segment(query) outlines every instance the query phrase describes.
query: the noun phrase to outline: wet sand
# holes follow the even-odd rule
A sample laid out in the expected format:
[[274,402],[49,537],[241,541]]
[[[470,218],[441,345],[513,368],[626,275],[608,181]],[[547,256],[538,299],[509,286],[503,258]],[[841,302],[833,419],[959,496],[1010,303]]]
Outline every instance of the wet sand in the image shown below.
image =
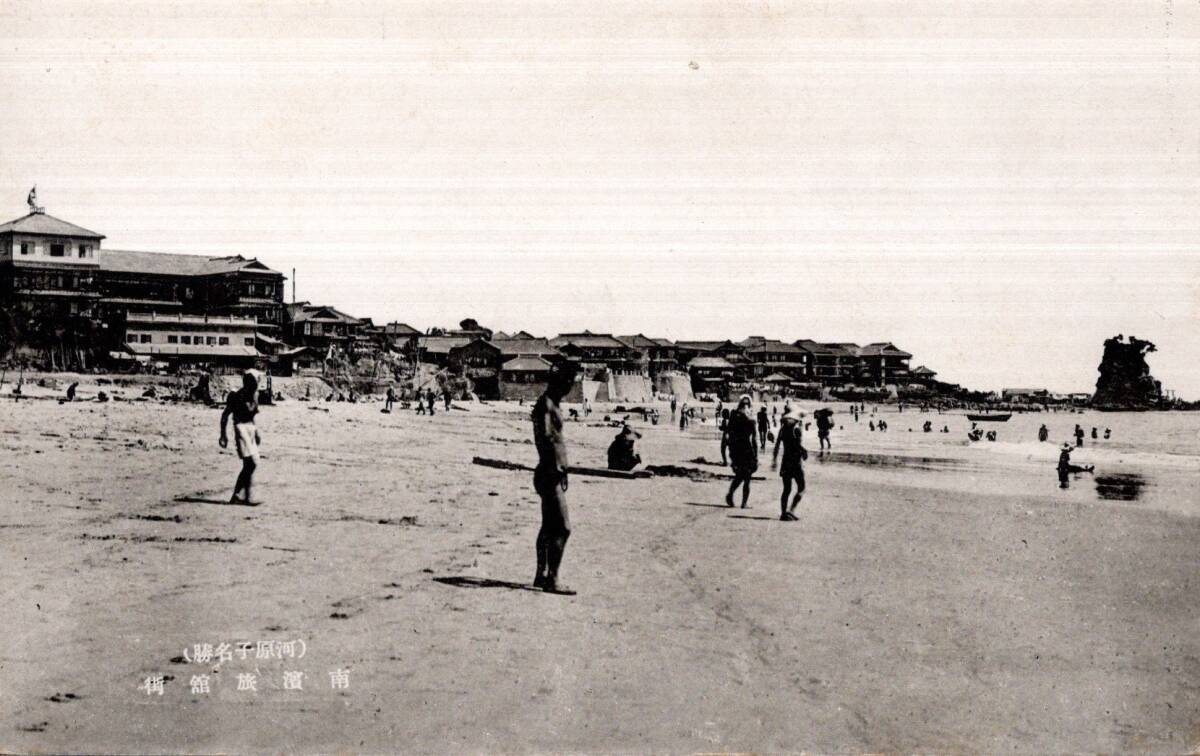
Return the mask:
[[[424,417],[378,405],[288,402],[262,411],[261,508],[226,505],[238,460],[216,447],[218,410],[154,402],[18,403],[0,402],[0,545],[5,555],[6,632],[0,647],[0,748],[18,751],[400,751],[429,752],[798,751],[1185,751],[1200,747],[1200,559],[1195,467],[1135,452],[1125,429],[1122,447],[1094,451],[1098,471],[1061,490],[1053,470],[1054,449],[1018,444],[964,446],[965,418],[946,416],[953,434],[908,433],[909,415],[889,415],[889,434],[869,434],[862,423],[835,430],[836,455],[811,460],[799,523],[778,522],[779,482],[764,461],[749,510],[725,509],[723,482],[670,475],[641,480],[574,477],[569,488],[574,530],[562,576],[580,595],[562,598],[529,590],[539,510],[528,473],[472,465],[474,455],[533,464],[525,408],[500,404]],[[645,461],[721,472],[689,460],[720,457],[711,425],[681,433],[665,417],[660,427],[639,425]],[[300,639],[306,656],[189,664],[194,645]],[[612,429],[579,422],[569,427],[574,462],[601,466]],[[303,691],[282,689],[283,671],[304,671]],[[137,688],[156,674],[166,676],[162,697]],[[237,674],[257,673],[258,692],[237,690]],[[192,694],[190,679],[209,674],[212,693]],[[348,670],[348,688],[333,689],[329,672]]]

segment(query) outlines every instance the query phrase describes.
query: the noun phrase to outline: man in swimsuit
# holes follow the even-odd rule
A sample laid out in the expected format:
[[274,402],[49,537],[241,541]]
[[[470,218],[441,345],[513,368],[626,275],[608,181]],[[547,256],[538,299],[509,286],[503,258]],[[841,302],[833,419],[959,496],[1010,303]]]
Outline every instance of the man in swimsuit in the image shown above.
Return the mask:
[[[228,394],[226,406],[220,420],[220,430],[219,445],[223,449],[228,447],[227,423],[231,414],[234,422],[235,446],[244,466],[238,476],[230,503],[257,506],[260,502],[252,498],[253,476],[257,466],[259,452],[258,449],[261,439],[254,422],[258,409],[258,378],[255,371],[249,369],[243,376],[243,388]],[[238,495],[244,491],[244,499],[239,500]]]
[[[783,461],[779,469],[783,484],[781,499],[781,521],[797,521],[794,511],[798,505],[805,490],[805,478],[802,464],[807,458],[807,452],[802,443],[802,430],[801,417],[789,406],[785,410],[774,449],[772,465],[774,466],[778,460],[780,448],[784,449]],[[789,508],[788,501],[794,481],[796,487],[794,497]]]
[[760,450],[765,450],[766,443],[770,425],[770,419],[765,403],[757,414],[757,422],[760,446]]
[[537,401],[532,412],[533,436],[539,459],[534,475],[534,486],[541,500],[542,522],[536,541],[537,570],[533,586],[549,593],[572,595],[574,592],[558,581],[558,572],[570,532],[570,524],[566,496],[568,485],[568,465],[561,402],[573,387],[577,368],[573,363],[556,363],[551,369],[545,391]]
[[734,507],[733,495],[739,485],[743,487],[741,508],[748,508],[751,478],[758,465],[758,445],[756,437],[756,423],[751,413],[752,401],[748,395],[744,395],[740,398],[737,410],[731,413],[723,436],[723,452],[727,447],[729,462],[734,476],[726,497],[726,502],[729,507]]

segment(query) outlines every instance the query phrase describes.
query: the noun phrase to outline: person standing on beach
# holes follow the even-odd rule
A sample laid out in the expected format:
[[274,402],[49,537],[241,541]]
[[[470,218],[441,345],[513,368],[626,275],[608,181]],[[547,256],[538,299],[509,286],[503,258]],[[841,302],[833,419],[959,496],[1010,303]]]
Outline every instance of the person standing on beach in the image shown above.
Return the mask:
[[728,450],[729,461],[734,476],[726,497],[726,502],[729,507],[734,507],[733,495],[739,486],[743,486],[742,497],[742,509],[748,508],[751,478],[758,465],[758,446],[756,438],[756,423],[751,413],[752,401],[748,395],[742,395],[736,411],[732,412],[725,430],[724,445]]
[[770,425],[770,420],[765,403],[757,414],[757,423],[759,438],[760,450],[765,450],[766,443]]
[[679,427],[681,431],[686,429],[688,424],[688,406],[686,402],[682,406],[679,419]]
[[431,387],[426,392],[426,396],[425,396],[428,413],[431,416],[435,414],[436,400],[436,396]]
[[1076,424],[1074,433],[1076,440],[1076,448],[1082,447],[1084,444],[1084,440],[1085,434],[1082,428],[1079,424]]
[[[772,464],[773,468],[778,460],[781,446],[783,450],[783,461],[779,469],[783,484],[781,499],[781,521],[797,521],[794,512],[800,501],[805,490],[805,481],[802,463],[807,459],[807,452],[802,443],[802,428],[801,417],[789,405],[785,410],[774,450]],[[788,500],[795,483],[795,492],[789,508]]]
[[675,395],[672,394],[670,398],[670,404],[671,418],[673,422],[675,420],[677,405],[677,401]]
[[575,592],[558,582],[558,573],[570,532],[570,526],[566,495],[568,487],[568,466],[561,401],[570,391],[574,383],[576,368],[573,363],[556,363],[551,369],[545,391],[537,401],[532,412],[533,436],[539,459],[534,475],[534,487],[541,499],[542,523],[536,540],[537,570],[533,586],[549,593],[571,595]]
[[1048,437],[1048,429],[1046,425],[1042,424],[1038,432],[1038,438],[1039,442],[1043,442],[1047,441]]
[[384,412],[391,412],[396,398],[394,387],[389,384],[386,394]]
[[[227,448],[228,444],[227,428],[229,417],[233,417],[236,450],[242,461],[242,469],[238,476],[230,503],[257,506],[260,502],[252,498],[253,476],[257,466],[261,439],[255,424],[255,417],[258,412],[258,377],[254,370],[247,370],[243,376],[243,388],[228,394],[226,407],[221,416],[219,444],[222,449]],[[244,492],[244,499],[239,501],[238,494]]]

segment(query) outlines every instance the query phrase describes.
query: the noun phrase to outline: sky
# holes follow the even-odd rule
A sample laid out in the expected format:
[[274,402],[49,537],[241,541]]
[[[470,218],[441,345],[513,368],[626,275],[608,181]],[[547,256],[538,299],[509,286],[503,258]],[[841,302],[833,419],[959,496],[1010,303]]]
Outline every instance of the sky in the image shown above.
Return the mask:
[[1106,338],[1122,332],[1155,341],[1154,376],[1186,399],[1200,392],[1200,2],[1134,0],[707,2],[182,2],[6,0],[0,17],[0,217],[19,217],[32,184],[48,213],[107,235],[104,248],[249,255],[288,275],[298,298],[424,329],[473,317],[491,328],[548,334],[583,329],[687,339],[767,337],[895,343],[947,380],[982,389],[1022,386],[1089,392]]

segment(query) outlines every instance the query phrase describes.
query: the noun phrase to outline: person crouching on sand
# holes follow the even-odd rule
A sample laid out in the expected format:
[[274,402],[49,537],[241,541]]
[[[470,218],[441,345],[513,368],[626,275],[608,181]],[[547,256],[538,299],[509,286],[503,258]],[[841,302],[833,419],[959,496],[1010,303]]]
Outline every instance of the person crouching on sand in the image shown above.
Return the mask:
[[[778,459],[781,446],[784,452],[782,464],[779,469],[783,484],[781,499],[781,521],[797,521],[794,512],[800,501],[805,490],[805,478],[802,464],[807,458],[807,452],[802,443],[802,428],[801,415],[788,405],[784,413],[774,449],[772,465],[774,467]],[[794,482],[796,489],[789,508],[788,502]]]
[[742,508],[748,508],[751,478],[758,465],[758,445],[756,435],[756,424],[752,412],[752,400],[747,394],[740,398],[737,410],[731,413],[723,438],[723,443],[728,452],[728,456],[734,477],[726,497],[726,502],[729,507],[735,506],[733,496],[739,485],[743,487],[742,496]]
[[537,401],[531,415],[534,440],[539,460],[534,473],[534,487],[541,500],[542,522],[536,541],[537,570],[533,585],[546,592],[571,595],[575,592],[558,582],[558,572],[571,531],[566,496],[568,485],[568,467],[561,402],[572,389],[577,369],[573,363],[556,363],[551,369],[545,391]]
[[[228,446],[227,426],[229,417],[233,416],[235,444],[238,455],[242,462],[242,469],[238,476],[230,503],[254,506],[260,503],[252,497],[253,476],[257,466],[261,438],[256,428],[255,417],[258,412],[258,378],[255,371],[249,369],[243,376],[243,388],[228,394],[226,406],[220,420],[220,431],[219,446],[224,449]],[[239,501],[239,494],[244,491],[244,499]]]

